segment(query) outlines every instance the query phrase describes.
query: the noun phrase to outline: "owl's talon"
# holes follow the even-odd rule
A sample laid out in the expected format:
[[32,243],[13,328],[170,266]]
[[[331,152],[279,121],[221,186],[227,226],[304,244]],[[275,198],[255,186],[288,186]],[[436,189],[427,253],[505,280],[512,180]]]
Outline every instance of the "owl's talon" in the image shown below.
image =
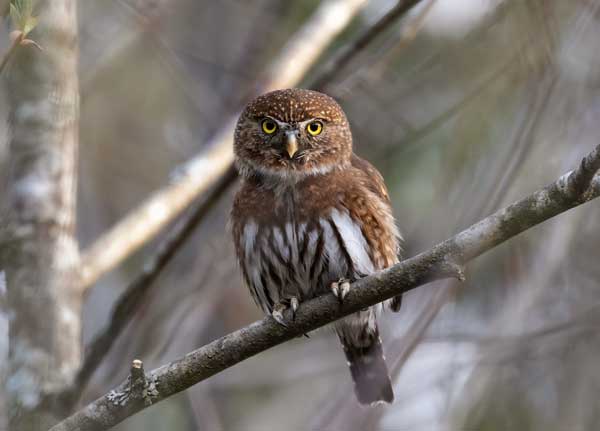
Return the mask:
[[286,327],[288,326],[282,313],[286,310],[287,306],[285,301],[278,301],[280,302],[276,303],[271,314],[275,321],[276,321],[283,326]]
[[330,286],[331,290],[333,294],[336,298],[339,298],[339,283],[337,282],[332,282]]
[[283,316],[282,311],[275,309],[271,314],[274,320],[281,325],[285,327],[289,326],[287,325]]
[[298,310],[299,306],[299,301],[297,297],[291,297],[290,300],[290,307],[292,311],[292,319],[295,320],[296,312]]
[[340,300],[343,301],[349,292],[350,290],[350,282],[347,280],[340,280],[339,289],[340,296]]
[[349,280],[345,279],[341,279],[337,281],[332,283],[331,284],[331,288],[332,292],[341,303],[344,299],[350,291],[350,284]]

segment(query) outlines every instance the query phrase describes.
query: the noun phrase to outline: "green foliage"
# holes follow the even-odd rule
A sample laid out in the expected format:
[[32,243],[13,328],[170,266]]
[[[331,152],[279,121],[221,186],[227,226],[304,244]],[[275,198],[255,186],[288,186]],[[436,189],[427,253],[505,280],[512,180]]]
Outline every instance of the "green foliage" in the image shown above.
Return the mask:
[[10,4],[10,17],[13,24],[18,31],[22,32],[23,37],[28,35],[38,24],[38,18],[33,15],[33,0],[12,0]]

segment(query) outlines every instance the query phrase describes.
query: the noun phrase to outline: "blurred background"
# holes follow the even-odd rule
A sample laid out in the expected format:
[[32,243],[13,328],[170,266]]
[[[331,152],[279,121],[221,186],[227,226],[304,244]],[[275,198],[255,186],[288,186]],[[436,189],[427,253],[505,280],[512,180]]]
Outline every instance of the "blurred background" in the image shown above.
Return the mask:
[[[269,350],[135,416],[116,427],[120,430],[271,430],[582,430],[600,427],[600,338],[596,335],[600,317],[600,220],[597,201],[548,221],[469,264],[466,283],[438,282],[407,293],[400,314],[386,313],[381,320],[386,355],[395,378],[396,401],[391,407],[357,408],[343,353],[329,329]],[[559,177],[597,144],[600,130],[600,0],[426,0],[384,32],[331,79],[323,90],[338,100],[348,115],[355,138],[355,152],[371,161],[385,176],[404,241],[405,257],[423,251],[505,205]],[[107,0],[79,2],[81,112],[78,208],[78,236],[83,249],[166,182],[179,164],[202,152],[215,132],[250,99],[258,78],[289,39],[322,2],[274,0]],[[82,401],[86,403],[107,392],[127,376],[127,362],[141,357],[148,371],[262,317],[240,280],[226,223],[235,186],[222,196],[163,273],[88,385]],[[83,338],[88,342],[106,323],[113,303],[162,240],[163,234],[98,282],[85,301]],[[302,86],[309,86],[328,61],[397,3],[391,0],[371,0],[315,65]],[[6,155],[7,122],[0,122],[0,161]],[[6,119],[6,103],[1,102],[0,115]]]

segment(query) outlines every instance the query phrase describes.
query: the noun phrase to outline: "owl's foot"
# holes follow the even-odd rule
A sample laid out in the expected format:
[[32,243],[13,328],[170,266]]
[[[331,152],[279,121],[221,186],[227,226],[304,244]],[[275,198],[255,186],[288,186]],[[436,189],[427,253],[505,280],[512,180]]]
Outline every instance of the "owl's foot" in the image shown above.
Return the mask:
[[342,302],[350,290],[350,281],[346,279],[339,279],[338,281],[331,283],[330,287],[332,292],[340,302]]
[[287,307],[283,302],[278,302],[273,308],[272,315],[273,319],[280,324],[285,327],[287,327],[288,326],[284,318],[283,313]]
[[299,305],[299,301],[297,297],[294,297],[290,298],[290,307],[292,310],[292,317],[294,321],[295,319],[297,309],[298,311]]
[[284,311],[290,307],[292,314],[292,320],[295,320],[296,311],[298,310],[299,306],[299,301],[297,297],[291,297],[289,298],[280,300],[278,303],[276,303],[271,314],[274,319],[281,325],[286,327],[288,326],[283,315]]

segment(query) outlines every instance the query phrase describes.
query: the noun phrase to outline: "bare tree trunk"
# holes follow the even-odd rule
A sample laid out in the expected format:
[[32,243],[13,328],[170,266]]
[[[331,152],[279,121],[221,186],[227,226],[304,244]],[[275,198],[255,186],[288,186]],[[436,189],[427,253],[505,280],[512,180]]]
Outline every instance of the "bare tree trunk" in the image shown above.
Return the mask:
[[46,396],[70,384],[81,360],[81,294],[73,275],[78,262],[78,248],[74,237],[75,215],[76,164],[77,155],[79,104],[77,68],[77,35],[76,2],[71,0],[47,0],[39,2],[39,25],[31,36],[42,46],[43,51],[29,46],[19,47],[8,69],[9,100],[11,107],[8,188],[4,201],[8,213],[3,261],[7,279],[7,307],[9,317],[9,359],[6,385],[9,421],[12,429],[27,430],[47,429],[49,424],[55,421],[56,406],[50,405]]

